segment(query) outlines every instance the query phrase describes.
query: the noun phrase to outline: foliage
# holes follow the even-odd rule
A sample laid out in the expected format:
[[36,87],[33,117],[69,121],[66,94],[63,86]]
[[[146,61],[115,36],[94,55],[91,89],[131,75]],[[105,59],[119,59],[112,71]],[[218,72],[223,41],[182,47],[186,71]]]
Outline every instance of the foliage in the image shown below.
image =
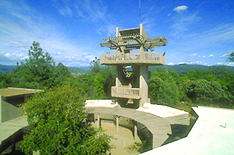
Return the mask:
[[212,81],[210,82],[204,79],[200,79],[195,81],[194,81],[187,85],[187,96],[192,99],[193,102],[208,103],[219,103],[217,102],[226,103],[230,103],[232,102],[230,94],[226,91],[225,87],[222,87],[218,82],[214,81]]
[[227,59],[227,61],[232,62],[234,62],[234,51],[230,53]]
[[66,66],[65,66],[61,63],[58,64],[58,66],[55,66],[55,63],[53,59],[49,54],[49,53],[43,51],[39,43],[34,41],[32,46],[31,46],[28,54],[28,58],[25,63],[21,61],[21,65],[11,71],[11,85],[16,87],[31,88],[43,89],[45,87],[52,87],[56,85],[61,84],[64,78],[70,76],[72,76],[71,75]]
[[100,60],[96,58],[92,61],[90,65],[90,71],[85,74],[84,74],[77,76],[77,84],[82,88],[82,92],[83,94],[87,94],[88,99],[101,99],[111,97],[111,86],[115,85],[115,68],[111,66],[101,66],[100,64]]
[[85,99],[81,94],[79,88],[66,84],[68,85],[61,86],[57,88],[46,90],[45,93],[41,93],[37,94],[32,98],[22,105],[23,113],[27,115],[29,125],[31,125],[35,127],[30,134],[25,137],[21,146],[23,151],[27,154],[31,153],[30,152],[39,150],[40,154],[100,154],[107,151],[109,148],[110,137],[98,130],[93,128],[90,124],[86,122],[86,115],[84,107],[84,103]]
[[174,82],[167,82],[162,80],[161,78],[157,77],[149,80],[149,97],[150,97],[152,102],[157,102],[155,103],[160,104],[173,105],[179,102],[179,95],[177,94],[178,92],[178,88]]
[[178,73],[170,70],[157,69],[157,72],[151,72],[151,78],[149,81],[149,95],[152,103],[169,105],[175,107],[190,104],[191,102],[196,105],[213,105],[217,106],[222,107],[234,108],[234,72],[228,69],[215,67],[213,67],[208,70],[192,70],[188,71],[183,74]]
[[132,151],[136,150],[141,153],[143,153],[144,146],[146,142],[147,141],[143,141],[141,142],[135,142],[134,145],[128,147],[129,150],[134,150]]
[[7,87],[8,83],[10,83],[10,76],[7,75],[9,74],[3,73],[5,74],[0,74],[0,88],[4,88]]
[[91,61],[90,65],[91,73],[95,75],[96,74],[100,72],[101,68],[100,63],[100,58],[99,60],[96,56],[95,59],[96,60]]
[[160,70],[169,70],[174,71],[181,74],[185,74],[185,72],[192,70],[209,70],[213,68],[221,69],[225,69],[234,70],[234,66],[229,66],[219,65],[207,66],[203,65],[189,64],[181,64],[177,65],[172,65],[174,66],[170,65],[156,66],[149,66],[149,70],[153,72],[155,72],[159,69]]
[[97,73],[94,79],[94,98],[96,99],[100,98],[98,99],[101,99],[105,97],[104,88],[104,79],[101,74]]

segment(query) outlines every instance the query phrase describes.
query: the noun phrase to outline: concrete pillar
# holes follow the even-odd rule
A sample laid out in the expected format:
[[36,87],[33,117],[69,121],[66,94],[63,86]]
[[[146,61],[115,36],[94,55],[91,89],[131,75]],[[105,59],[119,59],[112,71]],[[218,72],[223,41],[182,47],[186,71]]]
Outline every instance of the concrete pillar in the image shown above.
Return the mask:
[[119,29],[120,28],[116,27],[116,37],[119,37],[120,36]]
[[97,118],[98,128],[100,128],[101,124],[100,118],[100,114],[97,114]]
[[116,87],[120,87],[122,85],[121,80],[121,75],[123,74],[121,74],[123,70],[123,67],[121,66],[116,66]]
[[137,121],[134,120],[134,139],[136,142],[137,136]]
[[146,103],[148,100],[148,66],[144,65],[141,65],[140,68],[140,88],[141,90],[140,95],[141,97],[139,105],[140,104],[139,106],[142,107],[144,103]]
[[116,116],[116,132],[118,135],[119,131],[119,116]]

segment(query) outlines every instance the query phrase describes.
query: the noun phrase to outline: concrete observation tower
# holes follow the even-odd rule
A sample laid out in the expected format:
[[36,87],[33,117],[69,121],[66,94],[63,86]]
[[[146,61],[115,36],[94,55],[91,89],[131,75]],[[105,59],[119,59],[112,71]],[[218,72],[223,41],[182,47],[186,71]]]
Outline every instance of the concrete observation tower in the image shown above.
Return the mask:
[[165,37],[160,37],[148,38],[147,34],[142,24],[140,24],[140,27],[136,28],[120,30],[117,26],[116,31],[116,37],[103,38],[108,42],[99,44],[103,47],[108,47],[111,49],[116,50],[116,53],[108,53],[104,54],[100,57],[100,61],[101,65],[109,65],[116,66],[116,86],[111,87],[111,96],[115,98],[118,104],[122,107],[128,107],[135,108],[142,107],[146,103],[150,103],[150,99],[148,97],[148,83],[149,75],[148,66],[159,65],[165,65],[165,57],[160,53],[152,52],[153,48],[161,46],[165,46],[168,42]]

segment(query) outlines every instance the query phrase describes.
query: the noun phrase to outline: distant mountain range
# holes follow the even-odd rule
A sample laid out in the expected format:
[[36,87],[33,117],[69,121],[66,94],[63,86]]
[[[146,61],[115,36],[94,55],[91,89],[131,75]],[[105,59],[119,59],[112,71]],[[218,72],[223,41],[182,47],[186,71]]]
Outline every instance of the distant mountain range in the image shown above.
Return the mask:
[[185,64],[181,64],[179,65],[175,65],[171,66],[173,65],[157,66],[151,66],[150,65],[149,70],[154,71],[156,71],[157,67],[158,68],[165,70],[168,69],[166,70],[171,70],[175,71],[179,73],[184,73],[189,70],[199,70],[197,69],[207,70],[211,68],[223,68],[227,69],[234,70],[234,66],[217,65],[210,66],[200,65]]
[[0,74],[8,72],[10,72],[12,69],[18,67],[15,65],[1,65],[0,63]]
[[[230,66],[218,65],[213,66],[197,65],[186,64],[182,64],[180,65],[176,65],[170,66],[172,65],[158,66],[150,66],[149,69],[151,71],[156,71],[158,67],[159,68],[165,70],[171,70],[175,71],[179,73],[184,73],[189,70],[193,70],[202,69],[207,70],[211,68],[224,68],[232,70],[234,70],[234,66]],[[74,75],[78,75],[87,73],[90,69],[89,67],[68,67],[69,71]],[[10,72],[12,69],[18,67],[15,65],[10,65],[12,66],[5,65],[1,65],[0,63],[0,74],[8,72]]]
[[[77,75],[83,74],[88,72],[90,69],[89,67],[68,67],[69,71],[74,74]],[[1,65],[0,63],[0,74],[6,73],[11,71],[13,69],[17,67],[16,65]]]

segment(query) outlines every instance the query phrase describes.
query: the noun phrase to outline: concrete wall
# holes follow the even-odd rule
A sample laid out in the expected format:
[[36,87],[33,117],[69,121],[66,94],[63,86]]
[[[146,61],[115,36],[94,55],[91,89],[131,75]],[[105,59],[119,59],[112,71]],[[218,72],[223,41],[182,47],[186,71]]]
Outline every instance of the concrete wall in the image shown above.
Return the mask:
[[3,100],[3,98],[0,94],[0,123],[3,123],[4,122],[20,116],[21,116],[22,111],[21,110],[20,108],[15,105],[9,103]]

